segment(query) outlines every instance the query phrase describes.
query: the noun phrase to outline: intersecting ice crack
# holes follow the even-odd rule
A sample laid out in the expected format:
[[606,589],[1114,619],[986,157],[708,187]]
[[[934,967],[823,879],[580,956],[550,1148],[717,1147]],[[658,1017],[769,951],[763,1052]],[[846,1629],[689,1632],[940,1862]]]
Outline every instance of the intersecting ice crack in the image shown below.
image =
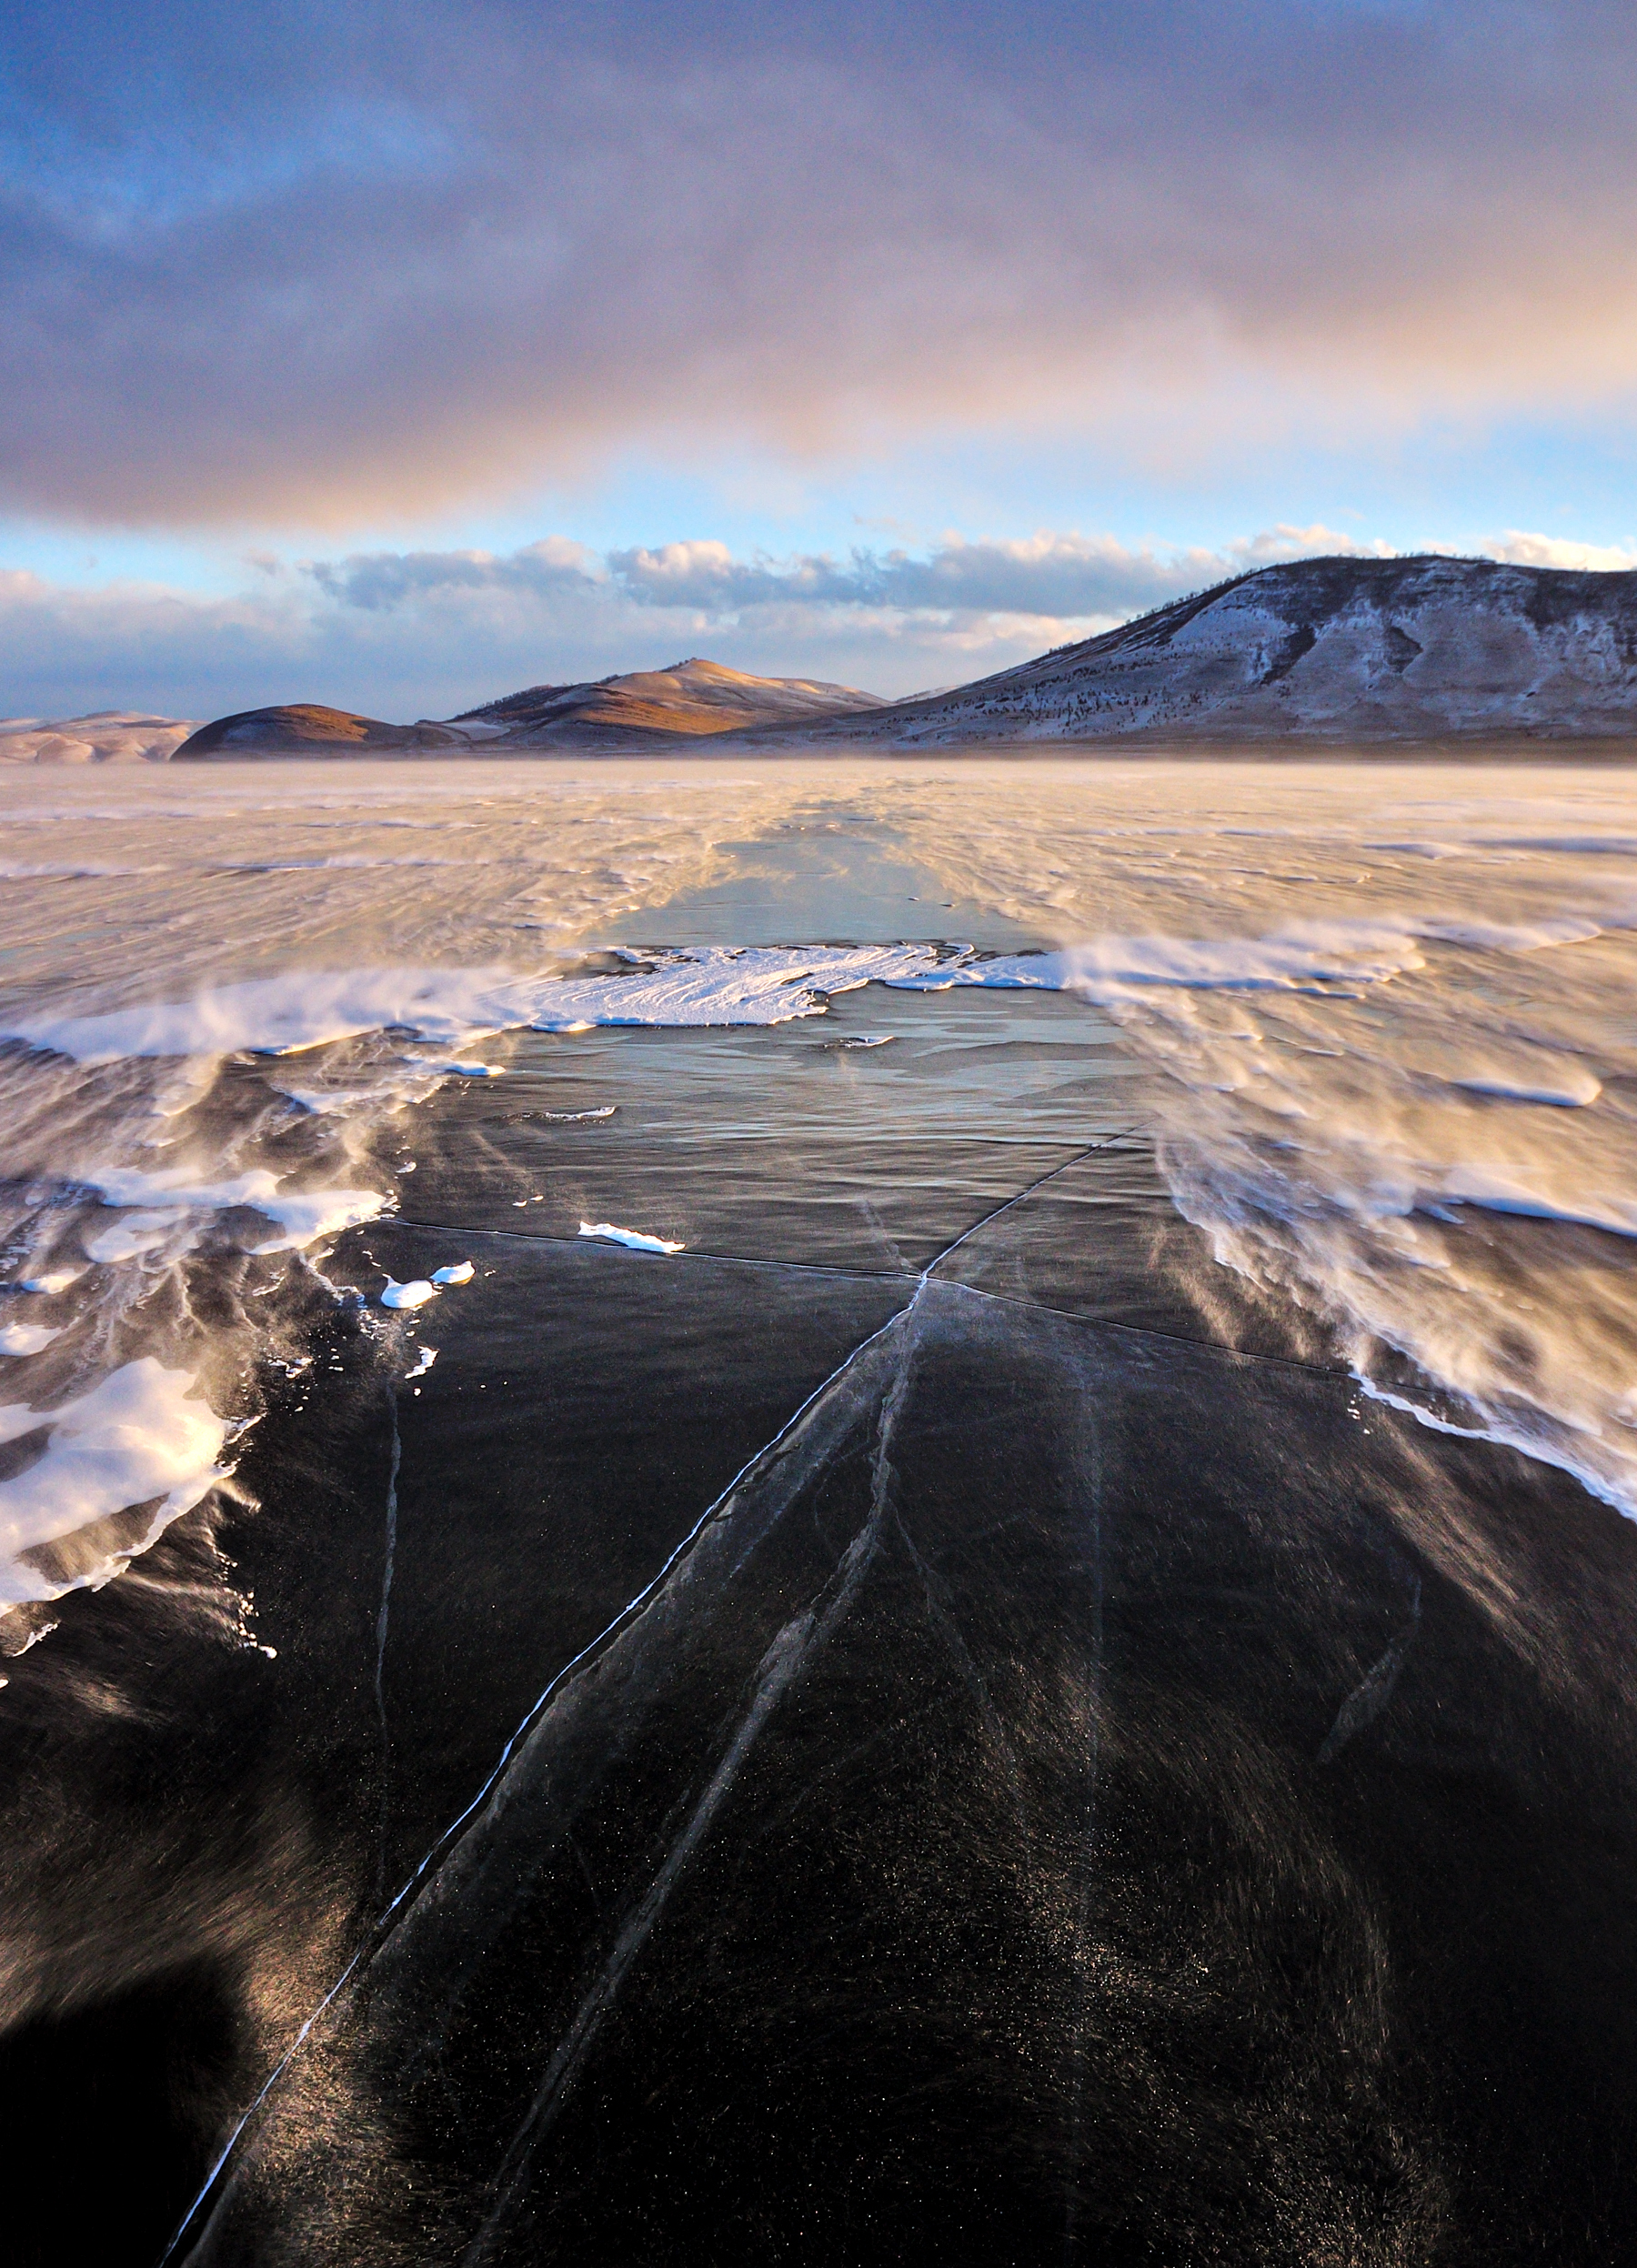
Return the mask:
[[[834,1264],[721,1252],[697,1246],[670,1256],[671,1264],[687,1263],[728,1265],[780,1272],[811,1274],[839,1280],[915,1285],[935,1277],[941,1265],[980,1231],[1075,1165],[1140,1131],[1128,1127],[1081,1148],[975,1221],[936,1255],[920,1272],[845,1268]],[[1243,1349],[1208,1335],[1187,1334],[1115,1317],[1090,1318],[1039,1300],[968,1283],[950,1286],[971,1298],[1061,1316],[1129,1336],[1170,1343],[1209,1347],[1244,1363],[1300,1370],[1317,1377],[1335,1378],[1335,1369],[1292,1356]],[[577,1245],[578,1239],[535,1232],[419,1219],[395,1222],[398,1228],[539,1245]]]
[[[1132,1129],[1120,1129],[1081,1147],[972,1223],[931,1259],[915,1278],[889,1276],[878,1271],[857,1271],[876,1282],[909,1281],[915,1286],[909,1301],[876,1331],[855,1346],[768,1440],[757,1450],[668,1554],[655,1573],[592,1640],[555,1673],[507,1740],[491,1771],[464,1810],[446,1826],[360,1941],[338,1976],[303,2022],[291,2042],[231,2132],[204,2183],[176,2228],[158,2265],[163,2268],[176,2254],[206,2202],[212,2197],[247,2130],[311,2037],[316,2026],[338,2001],[367,1959],[377,1951],[435,1862],[442,1857],[495,1793],[521,1742],[567,1683],[597,1657],[644,1611],[714,1520],[729,1505],[751,1475],[767,1463],[807,1415],[832,1392],[868,1350],[911,1320],[926,1288],[942,1264],[975,1235],[1081,1160],[1127,1137]],[[879,1542],[880,1520],[884,1516],[890,1468],[886,1457],[890,1437],[889,1411],[895,1421],[908,1378],[907,1363],[883,1405],[882,1427],[878,1438],[870,1514],[838,1572],[843,1580],[823,1619],[808,1626],[799,1617],[783,1631],[764,1658],[756,1699],[729,1751],[634,1919],[618,1942],[623,1947],[645,1913],[648,1918],[627,1949],[608,1994],[608,2002],[647,1939],[675,1876],[705,1833],[761,1728],[801,1664],[834,1624],[835,1614],[844,1611]],[[566,2052],[576,2062],[584,2050],[570,2047],[577,2027],[571,2027],[569,2039],[560,2045],[537,2102],[543,2101],[549,2087],[554,2100],[568,2074],[567,2063],[556,2082],[550,2076]],[[389,1557],[377,1632],[377,1691],[380,1684],[389,1599],[390,1564]],[[747,1264],[849,1276],[855,1271],[814,1268],[813,1264],[759,1260]],[[601,2002],[594,2009],[589,1999],[575,2026],[585,2021],[587,2043],[600,2021]],[[731,1259],[734,1256],[695,1252],[676,1255],[668,1265],[695,1259]],[[389,1500],[389,1536],[396,1545],[396,1461]],[[203,2232],[199,2243],[206,2242],[226,2193],[225,2190]],[[457,1229],[462,1235],[514,1236],[515,1231]],[[854,1564],[849,1556],[867,1535],[869,1539],[866,1559]],[[531,2147],[525,2139],[536,2112],[532,2110],[515,2149]],[[453,1225],[417,1221],[405,1227],[439,1229]],[[974,1287],[950,1287],[985,1299],[999,1296],[976,1291]],[[529,1242],[577,1242],[574,1239],[529,1237]],[[394,1441],[397,1442],[396,1402],[394,1406]],[[606,1988],[594,1987],[593,1997]]]
[[[818,1274],[850,1280],[921,1283],[934,1276],[939,1267],[978,1233],[1083,1159],[1132,1136],[1138,1129],[1130,1128],[1116,1130],[1081,1147],[972,1222],[919,1271],[849,1269],[833,1264],[721,1252],[693,1245],[667,1256],[674,1262],[717,1262],[780,1271]],[[394,1223],[402,1229],[547,1245],[578,1245],[582,1239],[529,1231],[417,1218]]]
[[[443,1830],[363,1937],[335,1982],[302,2022],[293,2040],[229,2134],[206,2180],[171,2238],[158,2268],[172,2260],[233,2160],[242,2139],[329,2010],[339,2001],[365,1962],[378,1951],[435,1863],[446,1854],[497,1791],[522,1741],[561,1691],[645,1611],[714,1520],[730,1505],[746,1482],[778,1451],[806,1417],[833,1392],[862,1357],[902,1325],[943,1263],[976,1235],[1076,1164],[1136,1131],[1125,1128],[1080,1148],[983,1215],[936,1254],[917,1276],[839,1269],[820,1264],[711,1253],[698,1249],[674,1256],[669,1264],[715,1261],[885,1283],[899,1281],[914,1285],[909,1301],[876,1331],[854,1347],[765,1444],[758,1449],[674,1548],[650,1579],[580,1651],[557,1670],[507,1740],[492,1770],[467,1805]],[[796,1671],[781,1674],[777,1641],[765,1659],[758,1692],[769,1696],[733,1767],[731,1779],[720,1788],[705,1817],[698,1816],[709,1798],[709,1790],[694,1815],[699,1824],[678,1861],[677,1872],[707,1831],[716,1810],[765,1720]],[[1240,1360],[1333,1375],[1319,1367],[1285,1357],[1254,1355],[1210,1340],[1202,1341]],[[451,1229],[460,1235],[518,1239],[520,1232],[427,1221],[404,1222],[406,1229]],[[949,1285],[965,1295],[1007,1305],[1044,1308],[1044,1304],[965,1285]],[[1101,1326],[1144,1338],[1173,1340],[1182,1335],[1100,1318]],[[657,1906],[618,1970],[621,1978],[637,1956],[658,1912]],[[384,1641],[389,1591],[389,1571],[384,1587],[378,1651]],[[224,2190],[200,2237],[206,2243],[228,2191]],[[530,1235],[519,1240],[560,1243],[578,1240]],[[393,1491],[393,1533],[396,1537],[396,1487]],[[799,1659],[805,1660],[812,1649],[802,1647]],[[667,1893],[675,1872],[664,1882]]]
[[[820,1404],[864,1354],[899,1325],[906,1310],[901,1310],[851,1350],[767,1442],[758,1449],[676,1546],[649,1580],[582,1650],[558,1669],[507,1738],[492,1770],[465,1809],[444,1829],[364,1936],[332,1984],[303,2021],[290,2044],[232,2130],[205,2181],[170,2239],[157,2268],[172,2260],[234,2157],[242,2138],[307,2043],[318,2023],[337,2002],[367,1958],[376,1952],[436,1861],[443,1856],[498,1787],[520,1743],[562,1689],[644,1611],[709,1525],[730,1502],[750,1476],[769,1460],[811,1410]],[[214,2211],[198,2241],[207,2243],[216,2216]],[[231,2183],[217,2200],[217,2211],[229,2193]]]

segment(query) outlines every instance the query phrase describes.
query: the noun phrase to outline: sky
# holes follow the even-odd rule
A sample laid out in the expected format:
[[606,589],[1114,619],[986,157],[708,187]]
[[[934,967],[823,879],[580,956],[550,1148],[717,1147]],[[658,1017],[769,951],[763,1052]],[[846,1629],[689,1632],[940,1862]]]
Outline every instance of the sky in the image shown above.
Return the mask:
[[1637,14],[1625,0],[894,0],[896,4],[502,0],[11,0],[0,35],[0,714],[65,718],[107,707],[202,718],[280,700],[316,699],[395,719],[450,714],[518,687],[663,666],[689,655],[894,694],[970,679],[1259,564],[1320,552],[1449,550],[1556,567],[1637,565]]

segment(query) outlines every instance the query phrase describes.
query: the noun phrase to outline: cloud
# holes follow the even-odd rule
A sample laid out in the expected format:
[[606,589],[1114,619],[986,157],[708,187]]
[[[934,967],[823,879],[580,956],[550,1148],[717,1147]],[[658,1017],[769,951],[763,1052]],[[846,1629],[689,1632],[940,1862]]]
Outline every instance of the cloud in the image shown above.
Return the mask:
[[170,527],[251,521],[343,528],[577,475],[631,449],[868,454],[904,433],[1077,433],[1164,454],[1310,431],[1372,431],[1436,412],[1537,410],[1621,396],[1637,383],[1637,246],[1628,222],[1637,157],[1637,16],[1606,0],[1178,1],[1135,9],[1027,0],[1009,10],[916,0],[887,12],[829,0],[805,8],[454,0],[246,0],[239,6],[16,0],[0,117],[8,146],[1,191],[0,507]]
[[555,537],[503,556],[478,550],[361,554],[309,562],[297,573],[252,556],[245,591],[214,598],[129,583],[93,590],[55,585],[30,573],[0,574],[0,679],[17,711],[53,718],[136,706],[174,715],[213,716],[280,701],[316,699],[397,719],[448,715],[529,683],[573,681],[674,662],[695,651],[759,674],[805,676],[852,683],[889,696],[987,673],[1113,625],[1177,595],[1280,559],[1343,550],[1381,552],[1321,527],[1277,527],[1218,550],[1128,547],[1109,537],[1043,531],[1022,540],[947,538],[927,550],[737,558],[721,542],[697,541],[599,555]]
[[1593,545],[1523,531],[1509,530],[1481,547],[1485,555],[1514,565],[1586,571],[1622,571],[1637,567],[1637,548]]
[[979,617],[1047,625],[1110,625],[1179,594],[1278,560],[1327,553],[1388,550],[1316,526],[1279,527],[1219,550],[1128,546],[1110,537],[1041,531],[1028,538],[969,540],[953,533],[924,554],[856,547],[843,558],[818,553],[738,557],[720,540],[698,539],[610,551],[601,561],[583,547],[556,537],[503,557],[478,551],[367,554],[309,565],[306,571],[326,594],[346,605],[377,612],[458,592],[556,601],[568,594],[637,609],[670,610],[699,622],[740,624],[769,614],[792,626],[847,611],[969,629]]
[[387,611],[436,593],[457,591],[504,591],[537,598],[593,589],[599,579],[594,555],[567,538],[545,538],[503,558],[480,550],[357,555],[338,563],[313,562],[306,569],[325,594],[345,605],[370,611]]

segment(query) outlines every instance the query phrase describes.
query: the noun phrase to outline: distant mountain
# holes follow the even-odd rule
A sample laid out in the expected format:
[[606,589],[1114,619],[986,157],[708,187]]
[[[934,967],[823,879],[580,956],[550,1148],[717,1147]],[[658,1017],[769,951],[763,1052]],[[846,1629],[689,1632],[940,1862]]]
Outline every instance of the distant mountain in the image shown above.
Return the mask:
[[60,721],[22,717],[0,720],[0,762],[55,764],[166,762],[196,729],[196,724],[139,712],[103,711]]
[[271,707],[225,717],[199,728],[176,750],[173,761],[200,761],[261,758],[378,756],[395,753],[457,753],[470,749],[479,736],[427,719],[411,726],[398,726],[317,705],[298,704]]
[[696,657],[668,670],[610,677],[600,681],[532,687],[445,722],[428,720],[400,726],[320,706],[302,704],[266,707],[219,718],[196,730],[175,752],[177,761],[216,761],[261,758],[334,758],[478,753],[502,755],[557,748],[658,749],[678,739],[859,715],[880,707],[879,698],[848,687],[807,680],[757,677]]
[[502,728],[504,738],[491,744],[495,750],[561,746],[602,747],[648,736],[712,736],[738,729],[811,722],[869,712],[883,706],[878,697],[830,683],[749,676],[698,657],[662,671],[632,673],[579,684],[537,686],[467,713],[453,722]]
[[613,754],[679,752],[687,743],[731,735],[746,748],[965,748],[1021,744],[1160,748],[1361,746],[1415,749],[1463,742],[1637,741],[1637,573],[1569,572],[1429,556],[1383,560],[1335,557],[1274,566],[1164,607],[1119,628],[968,685],[889,704],[850,687],[804,679],[756,677],[695,657],[670,669],[527,688],[450,719],[398,726],[312,704],[269,707],[226,717],[198,728],[123,713],[49,726],[30,718],[0,724],[0,760],[161,760],[176,740],[176,760],[524,753],[561,748]]
[[1244,747],[1293,742],[1419,744],[1491,738],[1637,739],[1637,572],[1568,572],[1428,556],[1383,560],[1340,557],[1271,567],[1165,607],[1117,629],[944,694],[898,703],[821,737],[825,742],[912,748],[1023,742],[1205,743]]

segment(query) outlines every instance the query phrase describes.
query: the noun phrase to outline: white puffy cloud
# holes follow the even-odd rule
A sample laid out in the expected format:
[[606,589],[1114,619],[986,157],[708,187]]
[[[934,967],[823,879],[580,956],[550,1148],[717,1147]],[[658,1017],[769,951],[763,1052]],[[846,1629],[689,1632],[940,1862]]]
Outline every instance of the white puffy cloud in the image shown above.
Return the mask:
[[1486,555],[1513,565],[1587,571],[1622,571],[1637,567],[1637,547],[1595,545],[1519,530],[1507,530],[1500,537],[1481,546]]
[[818,553],[738,557],[718,539],[693,539],[611,551],[601,559],[582,547],[554,538],[504,556],[477,551],[365,554],[309,565],[307,572],[329,597],[375,612],[463,592],[559,604],[567,597],[674,613],[689,621],[741,626],[776,619],[799,636],[842,614],[969,631],[977,621],[1109,626],[1179,594],[1285,558],[1386,548],[1316,526],[1280,526],[1217,550],[1126,545],[1114,537],[1044,530],[1022,539],[969,539],[954,532],[927,550],[855,548],[842,557]]

